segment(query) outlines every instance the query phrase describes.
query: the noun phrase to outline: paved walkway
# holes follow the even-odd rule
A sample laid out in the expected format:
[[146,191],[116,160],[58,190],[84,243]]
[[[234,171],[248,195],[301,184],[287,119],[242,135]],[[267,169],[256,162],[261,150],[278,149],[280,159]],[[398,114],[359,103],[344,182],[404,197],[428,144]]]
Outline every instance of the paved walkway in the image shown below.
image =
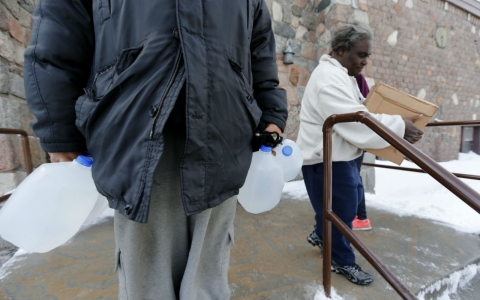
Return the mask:
[[[229,276],[233,299],[265,300],[270,299],[313,299],[313,291],[307,292],[322,282],[322,264],[320,251],[306,242],[306,236],[312,229],[314,213],[309,202],[284,198],[273,211],[259,215],[247,214],[239,204],[235,224],[235,239],[236,247],[232,248],[231,266]],[[80,232],[69,243],[46,254],[29,254],[17,257],[9,263],[8,274],[0,272],[0,299],[40,300],[47,299],[117,299],[117,278],[113,272],[114,252],[113,219],[107,220]],[[458,269],[480,254],[480,238],[475,235],[461,233],[435,222],[409,217],[401,217],[380,211],[369,209],[369,216],[372,220],[373,230],[356,233],[391,269],[414,292]],[[401,299],[364,259],[359,256],[358,263],[375,276],[375,282],[367,287],[353,285],[340,275],[333,274],[333,287],[346,299]]]

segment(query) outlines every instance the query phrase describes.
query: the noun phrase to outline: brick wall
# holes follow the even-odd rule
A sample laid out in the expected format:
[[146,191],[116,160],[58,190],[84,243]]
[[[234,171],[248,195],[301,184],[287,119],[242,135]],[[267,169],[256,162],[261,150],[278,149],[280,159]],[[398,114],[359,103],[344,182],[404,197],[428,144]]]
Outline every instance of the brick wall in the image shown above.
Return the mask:
[[[434,103],[440,107],[435,117],[443,121],[476,120],[480,115],[480,47],[478,43],[480,36],[480,19],[441,0],[397,0],[376,0],[368,2],[368,16],[375,35],[371,68],[367,69],[367,75],[415,96]],[[439,127],[435,129],[427,129],[425,137],[418,145],[420,149],[437,161],[456,159],[459,151],[461,134],[460,127]],[[444,48],[439,47],[436,40],[437,28],[444,28],[446,41]]]
[[[41,150],[38,139],[34,135],[29,124],[33,117],[30,113],[25,100],[25,94],[23,80],[23,54],[30,38],[32,22],[31,14],[35,4],[34,0],[0,0],[0,127],[7,128],[23,129],[31,135],[29,140],[34,167],[45,161],[45,153]],[[12,135],[0,135],[0,196],[11,190],[25,177],[25,173],[20,138]]]

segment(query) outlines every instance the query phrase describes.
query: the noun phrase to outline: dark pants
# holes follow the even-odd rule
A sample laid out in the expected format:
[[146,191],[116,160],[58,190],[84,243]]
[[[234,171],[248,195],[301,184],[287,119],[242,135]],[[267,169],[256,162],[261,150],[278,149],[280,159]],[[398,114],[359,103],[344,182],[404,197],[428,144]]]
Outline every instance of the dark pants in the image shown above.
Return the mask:
[[[352,229],[352,222],[356,216],[358,203],[362,198],[364,193],[363,186],[357,167],[355,160],[347,162],[332,162],[332,204],[333,212],[348,226]],[[309,197],[316,214],[315,218],[316,222],[316,234],[323,239],[323,182],[324,178],[323,167],[323,163],[304,166],[302,168],[305,183]],[[335,226],[332,226],[332,258],[337,264],[344,265],[350,265],[355,263],[355,257],[354,252],[348,241]]]
[[[363,193],[363,194],[358,205],[357,214],[357,215],[360,220],[364,220],[368,218],[367,216],[365,200],[365,193]],[[360,173],[364,157],[364,153],[362,153],[362,155],[356,159],[355,158],[356,165],[357,163],[358,172]]]

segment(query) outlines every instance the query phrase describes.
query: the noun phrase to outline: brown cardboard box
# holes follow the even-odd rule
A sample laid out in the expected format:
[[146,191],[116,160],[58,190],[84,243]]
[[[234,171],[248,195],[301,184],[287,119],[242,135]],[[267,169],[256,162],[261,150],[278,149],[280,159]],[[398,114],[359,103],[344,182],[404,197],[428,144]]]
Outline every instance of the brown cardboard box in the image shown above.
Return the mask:
[[[381,113],[393,115],[399,115],[405,119],[423,114],[424,116],[417,120],[415,124],[418,128],[423,129],[438,109],[438,106],[431,103],[412,96],[387,85],[383,83],[379,83],[372,87],[364,103],[370,113]],[[375,155],[400,165],[404,159],[404,155],[392,146],[381,149],[364,149],[367,151]]]

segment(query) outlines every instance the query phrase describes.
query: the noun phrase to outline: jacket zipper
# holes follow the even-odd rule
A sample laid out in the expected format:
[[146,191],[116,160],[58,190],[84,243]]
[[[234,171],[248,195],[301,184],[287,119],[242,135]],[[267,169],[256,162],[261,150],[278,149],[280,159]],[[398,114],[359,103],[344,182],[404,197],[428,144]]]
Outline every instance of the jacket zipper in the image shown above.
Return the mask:
[[166,88],[160,100],[159,104],[156,105],[157,109],[153,120],[151,126],[150,132],[149,139],[153,139],[154,129],[155,125],[159,115],[162,108],[163,103],[170,89],[173,84],[178,72],[180,66],[180,62],[182,58],[183,54],[182,55],[181,51],[175,63],[174,72],[168,83]]

